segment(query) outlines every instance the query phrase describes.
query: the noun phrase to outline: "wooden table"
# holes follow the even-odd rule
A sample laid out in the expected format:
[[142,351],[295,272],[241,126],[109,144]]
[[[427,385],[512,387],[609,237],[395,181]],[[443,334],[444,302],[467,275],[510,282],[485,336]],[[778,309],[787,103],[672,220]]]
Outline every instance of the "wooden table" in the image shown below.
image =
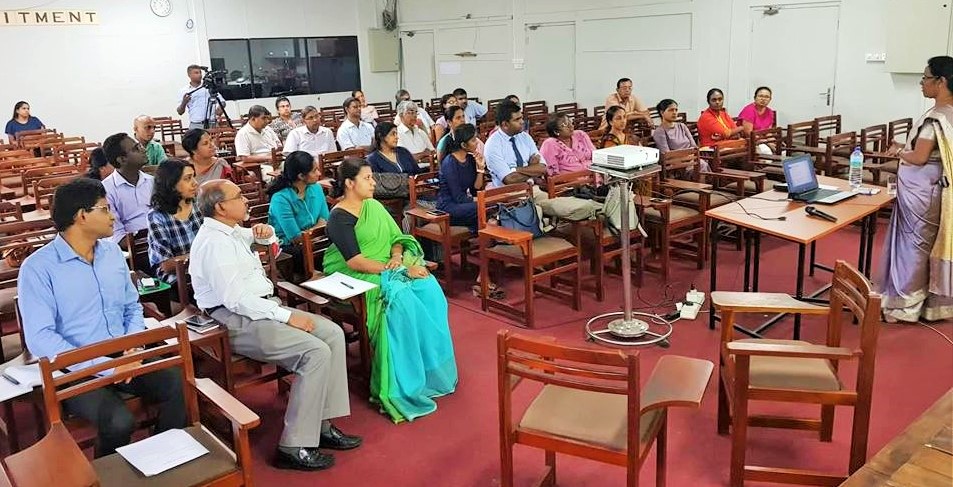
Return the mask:
[[846,480],[840,487],[856,487],[876,485],[930,487],[948,487],[953,485],[953,455],[951,455],[951,435],[953,435],[953,389],[951,389],[899,435],[892,440],[862,467]]
[[[806,249],[810,244],[810,276],[817,268],[832,272],[832,267],[816,263],[815,258],[817,241],[859,221],[861,225],[861,234],[857,268],[869,276],[871,266],[873,242],[876,226],[877,211],[891,204],[896,197],[887,194],[885,188],[875,187],[881,190],[877,195],[859,195],[832,205],[815,205],[820,209],[836,217],[837,223],[809,216],[805,211],[806,203],[788,200],[785,192],[769,191],[706,211],[706,215],[710,220],[711,241],[710,292],[716,290],[718,228],[720,223],[735,225],[749,236],[745,241],[745,269],[743,291],[758,291],[760,264],[760,240],[762,233],[798,244],[798,250],[795,297],[807,301],[824,301],[815,299],[831,286],[827,285],[807,296],[804,295],[804,264]],[[737,330],[750,336],[760,338],[762,332],[784,317],[778,314],[753,331],[735,324]],[[849,190],[848,181],[819,175],[818,184],[834,186],[841,190]],[[716,320],[720,319],[715,312],[713,304],[709,301],[710,317],[710,328],[714,329]],[[794,339],[799,339],[801,316],[795,314]],[[752,244],[754,248],[754,259],[752,259]]]

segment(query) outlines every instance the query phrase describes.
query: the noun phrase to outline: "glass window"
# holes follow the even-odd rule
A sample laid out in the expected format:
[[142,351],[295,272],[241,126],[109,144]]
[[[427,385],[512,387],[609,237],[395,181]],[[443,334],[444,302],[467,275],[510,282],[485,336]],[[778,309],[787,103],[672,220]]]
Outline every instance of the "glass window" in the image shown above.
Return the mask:
[[304,39],[284,38],[274,39],[250,39],[249,43],[253,72],[253,81],[257,97],[272,97],[305,94],[310,92]]
[[253,94],[250,63],[248,53],[248,40],[213,40],[209,41],[210,58],[212,70],[225,70],[224,85],[220,88],[224,99],[231,100],[252,98]]
[[309,38],[307,42],[311,85],[312,93],[348,92],[360,88],[360,69],[356,36],[339,37]]

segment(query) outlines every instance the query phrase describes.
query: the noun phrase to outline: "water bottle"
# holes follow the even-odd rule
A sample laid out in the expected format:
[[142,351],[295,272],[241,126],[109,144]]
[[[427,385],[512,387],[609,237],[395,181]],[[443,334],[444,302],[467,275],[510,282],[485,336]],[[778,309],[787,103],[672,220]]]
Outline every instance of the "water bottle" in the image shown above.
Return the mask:
[[856,147],[849,157],[849,184],[852,189],[856,189],[862,187],[863,167],[863,154],[860,147]]

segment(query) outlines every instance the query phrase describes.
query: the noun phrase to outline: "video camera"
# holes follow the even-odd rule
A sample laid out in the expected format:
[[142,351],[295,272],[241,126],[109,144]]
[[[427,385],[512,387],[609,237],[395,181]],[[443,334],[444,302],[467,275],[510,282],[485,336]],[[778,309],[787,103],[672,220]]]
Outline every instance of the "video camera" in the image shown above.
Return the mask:
[[203,77],[202,87],[207,88],[211,95],[218,93],[221,87],[225,83],[225,79],[227,72],[226,70],[210,70],[206,67],[199,67],[207,73]]

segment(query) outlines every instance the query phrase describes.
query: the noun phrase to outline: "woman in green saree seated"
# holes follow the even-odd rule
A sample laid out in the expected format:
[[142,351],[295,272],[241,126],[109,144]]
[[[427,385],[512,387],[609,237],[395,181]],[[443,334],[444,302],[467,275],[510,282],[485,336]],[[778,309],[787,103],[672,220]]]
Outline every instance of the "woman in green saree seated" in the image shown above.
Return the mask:
[[338,272],[379,285],[365,294],[367,325],[373,353],[371,381],[371,399],[395,422],[417,418],[437,410],[433,398],[454,392],[457,382],[457,372],[451,336],[449,331],[447,301],[438,283],[424,265],[423,256],[419,243],[411,236],[403,234],[383,205],[373,198],[375,184],[370,166],[364,159],[348,158],[341,163],[334,186],[334,197],[343,197],[331,211],[326,230],[332,244],[324,255],[324,273]]

